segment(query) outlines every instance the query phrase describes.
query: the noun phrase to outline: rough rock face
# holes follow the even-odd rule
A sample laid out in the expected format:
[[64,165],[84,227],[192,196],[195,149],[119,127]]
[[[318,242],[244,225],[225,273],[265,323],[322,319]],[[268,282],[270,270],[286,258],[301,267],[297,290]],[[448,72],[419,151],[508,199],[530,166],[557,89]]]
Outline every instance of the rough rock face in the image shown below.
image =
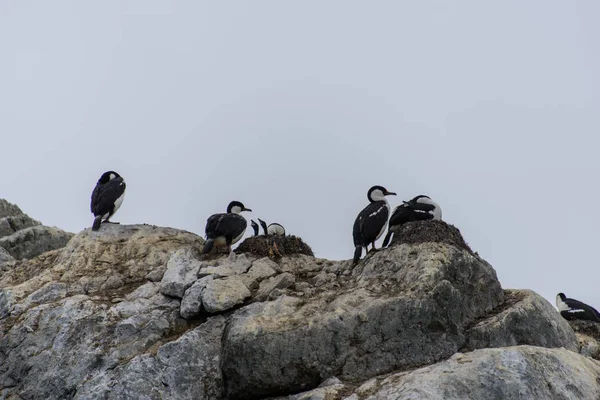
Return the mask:
[[[349,261],[335,262],[299,254],[275,258],[246,252],[203,261],[198,255],[204,240],[189,232],[146,225],[103,225],[97,233],[87,229],[72,238],[67,245],[29,260],[10,260],[0,267],[0,398],[19,399],[57,398],[66,399],[268,399],[344,400],[426,398],[502,398],[497,393],[509,393],[517,398],[597,398],[599,363],[580,354],[582,331],[577,336],[549,303],[531,291],[502,290],[493,268],[465,245],[457,229],[438,223],[421,222],[404,229],[410,244],[398,239],[391,248],[367,255],[354,269]],[[446,231],[451,237],[441,241]]]
[[[45,252],[64,247],[74,234],[66,232],[54,227],[47,227],[23,213],[17,206],[7,202],[6,200],[0,199],[0,248],[4,249],[12,258],[19,259],[28,259],[33,258]],[[4,258],[0,252],[0,264],[12,260]]]
[[[192,327],[179,314],[180,301],[160,294],[159,284],[144,278],[158,271],[162,274],[172,253],[179,248],[198,248],[203,241],[195,235],[173,229],[150,226],[128,226],[106,225],[98,232],[84,231],[71,240],[67,247],[24,269],[11,269],[2,278],[2,282],[11,282],[0,289],[0,387],[10,394],[18,393],[22,398],[73,398],[84,381],[96,376],[103,376],[139,356],[177,338]],[[168,362],[164,361],[165,374],[169,374]]]
[[24,214],[18,206],[10,203],[4,199],[0,199],[0,219],[7,218],[5,217],[10,217],[19,216]]
[[528,344],[546,347],[563,347],[576,352],[579,348],[576,336],[566,320],[541,296],[531,290],[512,290],[506,292],[506,301],[510,306],[476,324],[467,331],[468,339],[465,348],[476,349],[496,347],[505,347]]
[[354,395],[345,398],[349,400],[360,399],[371,400],[418,399],[460,400],[469,399],[501,400],[506,399],[597,399],[600,395],[600,386],[598,380],[600,373],[600,363],[564,349],[550,349],[528,346],[519,346],[496,349],[485,349],[466,354],[456,354],[448,360],[434,365],[408,372],[397,374],[370,383],[368,390],[362,390],[362,397]]

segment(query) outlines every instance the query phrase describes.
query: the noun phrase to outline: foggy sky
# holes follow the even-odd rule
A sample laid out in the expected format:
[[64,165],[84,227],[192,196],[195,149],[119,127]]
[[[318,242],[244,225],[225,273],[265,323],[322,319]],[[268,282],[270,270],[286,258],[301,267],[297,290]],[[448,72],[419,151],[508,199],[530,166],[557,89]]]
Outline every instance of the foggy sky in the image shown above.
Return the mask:
[[558,291],[600,308],[598,257],[600,217],[597,212],[600,132],[600,53],[598,48],[600,3],[593,1],[377,1],[225,2],[191,1],[0,1],[0,113],[1,151],[0,196],[20,206],[28,214],[46,224],[77,232],[92,225],[89,197],[97,179],[105,170],[117,170],[128,184],[125,202],[113,219],[122,223],[147,223],[184,229],[203,235],[207,216],[224,211],[230,200],[239,200],[255,211],[246,217],[281,222],[289,233],[304,237],[319,258],[342,259],[352,258],[352,223],[365,204],[368,187],[381,184],[400,196],[390,199],[393,206],[418,194],[428,194],[443,207],[444,220],[458,227],[470,246],[493,265],[504,288],[531,288],[553,302]]

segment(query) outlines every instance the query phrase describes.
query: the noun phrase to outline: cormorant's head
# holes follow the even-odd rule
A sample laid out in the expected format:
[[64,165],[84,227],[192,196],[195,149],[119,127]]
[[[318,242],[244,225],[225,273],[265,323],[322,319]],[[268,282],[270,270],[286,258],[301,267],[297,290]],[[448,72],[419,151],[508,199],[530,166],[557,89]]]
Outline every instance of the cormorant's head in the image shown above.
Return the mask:
[[566,298],[565,294],[561,292],[562,293],[558,293],[556,297],[556,307],[558,308],[559,312],[569,310],[570,308],[566,303]]
[[255,237],[259,235],[259,227],[257,223],[253,220],[251,220],[251,226],[253,229]]
[[390,192],[385,188],[382,186],[374,186],[369,189],[368,194],[368,198],[370,202],[385,200],[385,196],[392,195],[396,195],[396,193]]
[[242,202],[237,201],[233,201],[228,205],[227,209],[227,213],[234,213],[238,214],[244,211],[252,211],[252,210],[245,207]]
[[258,218],[258,220],[260,224],[263,229],[264,233],[264,235],[268,235],[268,230],[266,222]]
[[120,177],[120,176],[117,172],[113,171],[108,171],[104,173],[103,173],[99,180],[98,179],[98,183],[104,184],[108,182],[113,179]]

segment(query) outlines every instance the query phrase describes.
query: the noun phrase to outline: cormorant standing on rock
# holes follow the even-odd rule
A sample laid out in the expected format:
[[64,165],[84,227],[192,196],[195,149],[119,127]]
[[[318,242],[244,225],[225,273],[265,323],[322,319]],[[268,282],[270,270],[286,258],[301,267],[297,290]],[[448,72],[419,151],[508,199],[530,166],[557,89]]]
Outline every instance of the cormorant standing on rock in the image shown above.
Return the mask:
[[223,246],[227,246],[228,252],[231,252],[231,245],[239,241],[245,232],[247,225],[246,219],[239,214],[244,211],[252,211],[244,206],[240,201],[232,201],[227,208],[227,213],[214,214],[208,218],[205,230],[207,240],[205,243],[202,254],[205,254],[211,251],[214,245],[219,247]]
[[353,263],[356,264],[361,256],[363,246],[368,251],[368,245],[372,244],[372,250],[375,250],[375,241],[380,238],[385,230],[387,224],[390,211],[390,206],[385,196],[397,194],[390,192],[382,186],[374,186],[369,189],[367,197],[371,203],[358,214],[353,227],[353,237],[355,248]]
[[108,221],[116,212],[120,207],[124,198],[126,186],[124,179],[115,171],[107,171],[101,175],[92,193],[90,209],[95,218],[92,227],[92,231],[98,231],[102,222],[107,223],[118,223]]

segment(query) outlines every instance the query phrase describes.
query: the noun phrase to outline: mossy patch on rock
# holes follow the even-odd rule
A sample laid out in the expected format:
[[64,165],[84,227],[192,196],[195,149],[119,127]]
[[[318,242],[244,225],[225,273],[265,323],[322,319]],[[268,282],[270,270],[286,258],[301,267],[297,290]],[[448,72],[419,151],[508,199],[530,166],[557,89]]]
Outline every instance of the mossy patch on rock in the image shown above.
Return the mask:
[[309,245],[304,242],[301,238],[295,236],[261,235],[247,238],[235,249],[235,253],[249,253],[261,257],[269,257],[273,259],[278,259],[287,255],[298,254],[302,254],[310,256],[315,256]]
[[473,252],[463,238],[458,228],[439,220],[431,220],[427,221],[419,221],[409,222],[401,226],[394,235],[390,246],[406,243],[407,244],[414,244],[430,242],[446,243],[473,253]]

